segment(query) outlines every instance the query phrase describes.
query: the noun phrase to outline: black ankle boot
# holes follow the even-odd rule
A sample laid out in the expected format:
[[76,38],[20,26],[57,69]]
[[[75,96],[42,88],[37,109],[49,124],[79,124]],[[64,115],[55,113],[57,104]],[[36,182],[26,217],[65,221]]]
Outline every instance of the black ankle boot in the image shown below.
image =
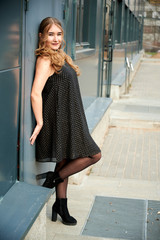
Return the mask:
[[46,177],[46,179],[42,186],[48,188],[53,188],[59,184],[60,183],[64,181],[65,180],[61,179],[58,172],[47,172]]
[[67,204],[67,198],[63,198],[61,199],[57,198],[55,203],[53,204],[52,209],[52,221],[56,221],[57,219],[57,214],[59,214],[61,216],[63,224],[68,225],[75,225],[77,224],[77,220],[71,216],[70,215],[68,211]]

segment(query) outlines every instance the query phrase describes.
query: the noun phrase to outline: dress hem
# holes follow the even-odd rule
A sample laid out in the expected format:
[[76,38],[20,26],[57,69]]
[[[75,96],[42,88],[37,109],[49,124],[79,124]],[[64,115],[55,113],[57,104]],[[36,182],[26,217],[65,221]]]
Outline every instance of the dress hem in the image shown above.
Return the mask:
[[45,162],[43,163],[48,162],[53,162],[57,163],[60,162],[64,159],[68,159],[73,160],[79,158],[83,158],[92,156],[96,154],[101,153],[101,150],[95,152],[93,152],[89,154],[82,155],[78,155],[73,157],[69,157],[65,156],[62,158],[62,160],[58,160],[54,157],[41,159],[36,159],[37,162]]

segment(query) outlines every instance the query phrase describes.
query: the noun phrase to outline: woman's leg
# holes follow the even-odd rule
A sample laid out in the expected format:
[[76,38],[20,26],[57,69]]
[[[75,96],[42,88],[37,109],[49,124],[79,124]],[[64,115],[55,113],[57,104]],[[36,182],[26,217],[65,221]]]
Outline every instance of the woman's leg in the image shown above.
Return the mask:
[[56,186],[56,198],[67,198],[67,193],[68,181],[68,177],[64,179],[64,182],[60,183]]
[[[68,182],[68,178],[69,177],[65,178],[63,182],[59,183],[56,187],[56,198],[67,198],[67,190]],[[56,164],[55,171],[58,172],[67,164],[67,159],[62,160],[61,162]]]
[[98,153],[98,154],[88,157],[83,158],[79,158],[71,161],[70,162],[65,164],[62,168],[61,167],[59,171],[58,171],[61,178],[63,179],[67,178],[72,175],[79,172],[92,165],[99,161],[101,157],[101,153]]
[[101,153],[99,153],[90,157],[80,158],[70,161],[68,161],[65,159],[61,162],[57,164],[55,170],[64,181],[60,183],[56,186],[56,200],[52,207],[52,221],[56,221],[57,219],[57,215],[58,213],[61,217],[64,224],[71,225],[76,225],[77,223],[77,221],[74,217],[70,216],[67,206],[67,200],[66,196],[67,194],[68,178],[69,176],[78,172],[99,161],[101,157]]
[[[66,177],[63,182],[59,183],[56,187],[56,200],[52,207],[52,221],[56,221],[57,219],[57,214],[59,214],[61,216],[62,220],[63,223],[67,225],[75,225],[77,224],[77,220],[74,217],[70,216],[67,205],[67,191],[68,181],[68,177]],[[67,158],[66,160],[65,158],[64,160],[57,164],[55,170],[57,172],[59,172],[68,162]]]

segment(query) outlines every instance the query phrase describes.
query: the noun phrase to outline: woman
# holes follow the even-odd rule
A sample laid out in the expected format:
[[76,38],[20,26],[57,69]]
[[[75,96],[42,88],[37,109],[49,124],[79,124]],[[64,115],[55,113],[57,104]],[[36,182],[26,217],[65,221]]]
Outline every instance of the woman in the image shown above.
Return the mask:
[[41,175],[42,177],[46,177],[43,187],[51,188],[56,187],[56,201],[52,208],[52,221],[57,221],[57,213],[61,216],[63,223],[69,225],[76,225],[76,219],[70,216],[67,206],[67,195],[68,177],[78,172],[99,161],[101,157],[101,153],[99,148],[93,140],[89,133],[81,99],[77,77],[79,74],[79,68],[75,65],[70,57],[61,49],[64,42],[63,38],[64,36],[63,30],[60,22],[54,18],[48,17],[41,22],[39,30],[39,47],[35,51],[37,56],[35,76],[31,93],[31,99],[33,111],[36,119],[36,126],[30,138],[31,145],[33,145],[36,139],[36,160],[42,162],[56,162],[55,172],[51,171]]

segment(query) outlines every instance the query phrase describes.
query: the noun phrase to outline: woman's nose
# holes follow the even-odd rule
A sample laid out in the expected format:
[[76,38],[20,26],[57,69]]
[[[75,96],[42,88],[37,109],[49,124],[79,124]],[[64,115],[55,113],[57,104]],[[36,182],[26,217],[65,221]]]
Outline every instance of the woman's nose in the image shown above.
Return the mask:
[[58,39],[57,35],[54,35],[54,39],[52,39],[56,42]]

